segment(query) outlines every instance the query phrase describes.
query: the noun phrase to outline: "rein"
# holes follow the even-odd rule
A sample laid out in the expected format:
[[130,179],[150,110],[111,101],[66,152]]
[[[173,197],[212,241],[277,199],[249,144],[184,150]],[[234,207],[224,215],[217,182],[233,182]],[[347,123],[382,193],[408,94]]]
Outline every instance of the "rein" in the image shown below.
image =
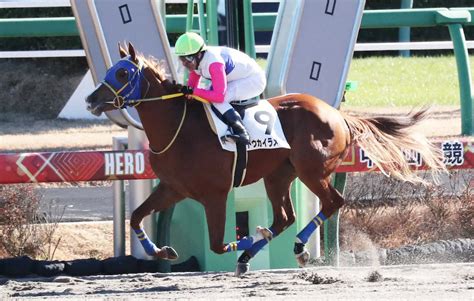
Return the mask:
[[135,107],[139,105],[140,103],[145,102],[161,100],[167,100],[183,96],[185,95],[182,93],[172,93],[174,94],[169,94],[158,97],[147,98],[137,99],[130,99],[126,100],[123,96],[116,94],[114,99],[115,100],[106,102],[106,103],[111,104],[118,109],[122,109],[126,107],[127,106],[131,106]]
[[183,113],[179,126],[169,144],[162,150],[158,152],[152,149],[151,145],[149,145],[149,148],[150,152],[156,155],[160,155],[167,151],[173,144],[179,133],[184,123],[185,118],[187,111],[187,103],[185,100],[184,104],[184,108]]
[[[130,80],[121,87],[117,89],[115,88],[105,80],[102,81],[102,84],[108,88],[115,96],[113,100],[104,103],[111,104],[118,109],[122,109],[128,106],[137,107],[140,103],[159,100],[167,100],[184,96],[184,93],[174,93],[160,96],[160,97],[145,98],[129,99],[129,97],[136,95],[138,96],[139,91],[137,89],[140,85],[141,80],[145,79],[148,85],[147,90],[145,93],[145,97],[147,95],[150,85],[149,81],[145,77],[142,72],[144,65],[141,60],[138,65],[134,61],[126,60],[137,68]],[[192,95],[193,98],[201,102],[205,103],[209,103],[207,100],[195,95]],[[129,85],[132,89],[125,95],[121,95]]]

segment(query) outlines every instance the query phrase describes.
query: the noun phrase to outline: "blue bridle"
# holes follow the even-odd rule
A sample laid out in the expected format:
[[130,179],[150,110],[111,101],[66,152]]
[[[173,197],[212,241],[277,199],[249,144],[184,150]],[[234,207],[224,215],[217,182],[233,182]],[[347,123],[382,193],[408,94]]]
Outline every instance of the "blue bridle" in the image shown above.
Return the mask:
[[[165,100],[177,98],[185,95],[181,92],[163,95],[158,97],[144,98],[148,92],[150,85],[143,72],[145,65],[141,59],[136,63],[132,60],[130,54],[120,60],[108,70],[104,79],[101,83],[109,89],[115,96],[112,101],[105,102],[111,104],[118,109],[122,109],[129,106],[133,106],[135,107],[142,102],[146,102],[160,100]],[[127,82],[123,83],[119,82],[116,77],[116,72],[120,69],[124,69],[128,71],[128,77]],[[141,96],[142,88],[142,83],[145,81],[148,85],[146,94]],[[205,103],[208,103],[208,101],[197,96],[193,95],[193,98]]]
[[[108,70],[104,79],[101,83],[107,87],[115,96],[112,103],[115,107],[120,109],[129,106],[138,104],[141,97],[141,89],[142,79],[144,78],[143,69],[143,65],[140,60],[138,64],[131,60],[131,56],[129,55],[120,60]],[[116,77],[116,72],[120,69],[125,69],[128,73],[128,81],[124,84],[118,81]]]

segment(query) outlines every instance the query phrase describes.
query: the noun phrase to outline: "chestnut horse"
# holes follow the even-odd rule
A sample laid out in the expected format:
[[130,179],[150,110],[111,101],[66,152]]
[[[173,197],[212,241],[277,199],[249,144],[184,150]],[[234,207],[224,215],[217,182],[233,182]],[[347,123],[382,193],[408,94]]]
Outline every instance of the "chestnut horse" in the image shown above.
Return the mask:
[[385,174],[407,181],[423,181],[409,168],[403,150],[413,150],[420,153],[426,165],[435,171],[444,170],[441,152],[432,146],[425,137],[416,135],[411,128],[426,116],[426,110],[399,117],[385,117],[363,118],[348,116],[313,96],[302,94],[290,94],[268,99],[277,112],[285,135],[291,149],[252,150],[248,154],[247,170],[243,185],[251,184],[262,178],[273,209],[273,222],[270,228],[257,228],[257,234],[229,244],[223,242],[226,213],[226,199],[231,187],[234,154],[223,150],[216,136],[211,129],[202,103],[194,100],[187,100],[179,92],[179,86],[166,79],[163,71],[155,59],[137,55],[133,46],[129,43],[128,51],[119,46],[121,60],[109,69],[104,80],[87,98],[88,110],[97,116],[103,112],[132,105],[136,107],[149,142],[150,150],[150,163],[160,182],[152,194],[132,213],[130,224],[148,254],[161,258],[172,260],[177,258],[177,254],[171,247],[165,246],[159,248],[148,238],[141,225],[143,218],[149,214],[167,209],[184,198],[192,198],[204,206],[207,219],[211,250],[219,254],[235,250],[245,250],[239,258],[236,275],[248,271],[249,260],[271,239],[293,224],[296,218],[290,195],[290,184],[298,177],[320,200],[322,207],[317,216],[297,235],[294,250],[299,265],[304,267],[310,255],[304,246],[312,232],[345,203],[343,197],[330,183],[330,176],[346,156],[352,143],[358,143],[373,161]]

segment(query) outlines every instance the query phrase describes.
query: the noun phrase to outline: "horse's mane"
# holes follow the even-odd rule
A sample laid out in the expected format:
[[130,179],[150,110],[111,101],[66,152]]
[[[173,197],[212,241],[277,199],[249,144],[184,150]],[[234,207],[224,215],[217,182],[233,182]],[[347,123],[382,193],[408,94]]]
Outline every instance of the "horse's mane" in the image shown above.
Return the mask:
[[[145,56],[141,53],[137,53],[137,59],[142,61],[154,74],[158,78],[165,90],[171,93],[175,93],[179,92],[179,88],[177,87],[181,85],[176,85],[174,81],[168,80],[168,75],[166,71],[167,69],[165,61],[157,59],[151,55]],[[196,102],[190,102],[193,103],[198,103]]]
[[156,58],[150,55],[146,56],[142,54],[137,54],[137,58],[145,63],[161,81],[165,80],[167,77],[166,70],[166,66],[163,60],[159,60]]

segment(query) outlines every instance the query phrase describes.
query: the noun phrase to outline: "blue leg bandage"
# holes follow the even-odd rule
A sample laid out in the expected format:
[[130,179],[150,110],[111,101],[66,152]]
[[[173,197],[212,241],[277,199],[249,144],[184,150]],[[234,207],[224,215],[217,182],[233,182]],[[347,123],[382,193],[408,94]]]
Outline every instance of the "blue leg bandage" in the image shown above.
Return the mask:
[[248,237],[246,236],[244,237],[238,241],[232,242],[227,244],[227,252],[231,252],[239,250],[245,250],[251,247],[253,243],[253,238],[252,236]]
[[[252,257],[254,257],[268,242],[268,241],[264,239],[265,240],[261,240],[252,245],[246,252]],[[280,233],[277,233],[271,226],[269,229],[273,234],[273,238],[274,238]]]
[[296,242],[306,244],[310,236],[315,230],[318,227],[327,219],[322,212],[319,212],[317,216],[316,216],[310,221],[306,227],[297,234],[297,238]]
[[[227,244],[227,252],[230,252],[240,250],[247,250],[257,244],[262,244],[263,241],[264,242],[262,246],[263,247],[267,242],[267,241],[264,237],[256,235],[257,236],[248,236],[244,237],[238,241],[232,242]],[[267,230],[269,230],[272,232],[272,236],[274,236],[274,232],[271,228]]]
[[153,256],[159,251],[159,248],[149,239],[147,235],[143,229],[137,229],[139,230],[134,230],[137,236],[145,251],[148,255]]

